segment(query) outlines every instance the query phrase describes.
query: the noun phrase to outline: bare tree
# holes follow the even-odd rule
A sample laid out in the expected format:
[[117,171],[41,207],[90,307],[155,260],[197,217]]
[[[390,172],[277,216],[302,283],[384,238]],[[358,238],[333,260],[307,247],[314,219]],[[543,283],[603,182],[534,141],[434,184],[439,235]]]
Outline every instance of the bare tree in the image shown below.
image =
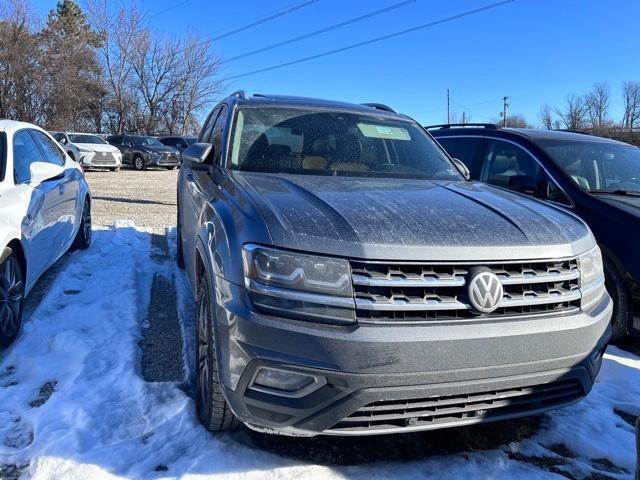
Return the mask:
[[640,124],[640,82],[636,81],[627,81],[623,83],[623,105],[624,113],[622,123],[623,127],[631,131]]
[[0,12],[0,36],[3,40],[0,44],[0,117],[16,119],[32,122],[36,122],[41,118],[43,109],[42,92],[42,76],[39,67],[41,56],[38,46],[38,39],[36,34],[38,18],[26,0],[10,0],[2,4]]
[[521,113],[507,116],[507,123],[508,127],[515,128],[532,128],[532,126]]
[[199,114],[221,94],[225,87],[224,83],[217,78],[220,62],[220,58],[211,51],[210,42],[203,41],[196,35],[189,35],[180,46],[182,61],[178,91],[172,100],[165,123],[169,133],[177,133],[183,135],[193,132],[195,116]]
[[589,122],[592,128],[599,129],[608,124],[608,111],[610,104],[610,87],[605,83],[595,83],[593,89],[593,90],[585,95],[585,105]]
[[573,94],[567,97],[566,101],[566,105],[564,110],[557,108],[556,107],[555,112],[564,128],[575,130],[583,129],[588,126],[587,107],[584,97]]
[[553,129],[553,116],[551,108],[548,104],[544,103],[540,109],[538,116],[540,121],[544,128],[551,130]]
[[127,4],[104,0],[89,0],[88,5],[89,17],[92,25],[100,33],[103,41],[99,49],[104,71],[104,81],[108,96],[105,115],[109,130],[118,133],[123,133],[128,122],[132,122],[131,115],[135,109],[133,104],[135,100],[132,75],[133,65],[134,46],[139,44],[139,38],[146,34],[143,15],[135,2]]

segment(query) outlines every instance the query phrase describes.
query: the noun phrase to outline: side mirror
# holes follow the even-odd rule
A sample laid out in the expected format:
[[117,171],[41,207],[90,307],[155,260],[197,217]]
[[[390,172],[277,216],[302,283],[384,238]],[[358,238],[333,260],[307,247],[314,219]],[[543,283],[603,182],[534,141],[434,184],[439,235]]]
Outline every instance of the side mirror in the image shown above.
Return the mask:
[[452,158],[453,161],[456,166],[460,172],[467,181],[471,180],[471,175],[469,170],[465,163],[460,160],[456,158]]
[[522,193],[530,195],[535,195],[538,191],[538,183],[535,178],[527,175],[517,175],[509,177],[508,183],[507,187],[512,190]]
[[30,164],[30,176],[29,183],[33,185],[37,185],[45,181],[62,177],[65,171],[65,167],[45,162],[34,162]]
[[195,164],[204,164],[212,153],[213,151],[213,145],[209,143],[195,143],[186,148],[182,153],[182,160]]

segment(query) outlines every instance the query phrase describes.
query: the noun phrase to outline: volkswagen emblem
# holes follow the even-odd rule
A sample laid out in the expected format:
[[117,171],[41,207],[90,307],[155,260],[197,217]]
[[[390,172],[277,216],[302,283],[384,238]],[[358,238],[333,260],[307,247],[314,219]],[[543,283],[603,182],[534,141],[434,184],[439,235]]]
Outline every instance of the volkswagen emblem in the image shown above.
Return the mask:
[[498,277],[492,272],[488,270],[480,270],[472,274],[470,278],[468,290],[468,295],[471,306],[478,311],[482,313],[490,313],[496,310],[503,297],[503,287]]

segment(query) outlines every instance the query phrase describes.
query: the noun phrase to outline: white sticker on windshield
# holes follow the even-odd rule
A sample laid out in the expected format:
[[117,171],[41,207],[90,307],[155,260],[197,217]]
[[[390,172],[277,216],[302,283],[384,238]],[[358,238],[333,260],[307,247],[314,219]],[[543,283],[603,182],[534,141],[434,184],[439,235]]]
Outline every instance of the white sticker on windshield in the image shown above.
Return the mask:
[[410,134],[406,129],[399,127],[379,125],[360,123],[356,125],[364,137],[373,138],[400,140],[407,141],[411,140]]

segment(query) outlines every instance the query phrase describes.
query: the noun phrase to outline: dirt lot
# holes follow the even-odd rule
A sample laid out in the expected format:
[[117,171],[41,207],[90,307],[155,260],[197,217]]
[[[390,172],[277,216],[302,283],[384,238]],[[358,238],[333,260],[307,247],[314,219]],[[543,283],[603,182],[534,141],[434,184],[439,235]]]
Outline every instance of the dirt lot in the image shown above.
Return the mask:
[[178,170],[149,170],[141,172],[123,168],[120,172],[100,171],[85,171],[85,177],[90,187],[93,198],[93,223],[97,226],[105,226],[110,225],[116,220],[133,220],[138,227],[151,227],[157,233],[164,233],[165,227],[175,225],[176,211],[176,183]]

